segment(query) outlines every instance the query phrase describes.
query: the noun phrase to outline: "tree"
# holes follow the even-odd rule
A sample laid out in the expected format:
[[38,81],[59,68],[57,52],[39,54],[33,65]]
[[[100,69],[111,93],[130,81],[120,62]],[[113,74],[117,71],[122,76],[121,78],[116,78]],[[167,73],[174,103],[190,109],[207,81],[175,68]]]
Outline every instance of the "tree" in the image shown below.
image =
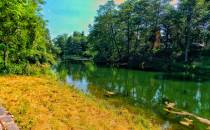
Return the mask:
[[86,54],[87,47],[88,45],[87,41],[87,37],[85,36],[84,32],[80,33],[81,32],[74,32],[73,35],[68,36],[67,34],[60,35],[56,37],[53,41],[54,45],[59,49],[58,56],[59,58],[63,60],[67,60],[71,59],[72,56],[87,57],[88,57],[88,54]]
[[119,5],[116,5],[113,0],[109,0],[106,4],[100,6],[94,21],[94,24],[90,26],[89,34],[87,38],[80,33],[76,32],[71,36],[67,38],[67,36],[58,43],[62,43],[61,49],[67,59],[70,56],[76,55],[83,56],[87,55],[92,56],[95,62],[127,67],[139,68],[143,69],[147,68],[155,70],[169,70],[171,65],[172,66],[177,63],[185,64],[189,65],[195,61],[199,61],[198,55],[202,55],[203,50],[210,50],[209,45],[208,47],[210,33],[209,29],[210,13],[210,0],[181,0],[175,5],[172,4],[171,0],[128,0]]
[[61,58],[62,59],[64,55],[65,45],[67,42],[68,38],[68,34],[65,34],[57,36],[54,40],[53,38],[53,42],[56,48],[57,46],[58,50],[58,55],[57,53],[58,58]]
[[[117,40],[117,33],[116,35],[117,27],[117,13],[116,6],[113,0],[109,1],[104,5],[102,7],[101,5],[98,11],[98,17],[96,17],[94,26],[93,27],[91,30],[89,37],[89,43],[92,44],[93,50],[91,51],[95,51],[95,59],[97,59],[97,61],[106,62],[112,62],[112,63],[119,60],[120,59],[117,59],[121,57],[120,50]],[[106,42],[109,41],[108,43]]]
[[120,64],[125,62],[139,64],[146,62],[157,62],[154,60],[163,60],[160,62],[168,61],[172,62],[176,61],[181,62],[180,59],[184,59],[185,63],[192,62],[192,58],[189,58],[189,54],[193,53],[195,60],[197,52],[193,51],[200,46],[208,44],[209,34],[209,0],[180,0],[176,6],[171,4],[171,0],[128,0],[117,7],[112,0],[109,1],[98,10],[98,14],[93,25],[90,29],[89,40],[91,51],[95,52],[94,55],[96,62],[100,61]]
[[[199,36],[199,32],[204,32],[202,31],[206,30],[204,26],[210,26],[206,24],[209,19],[209,13],[210,11],[208,9],[209,2],[204,0],[184,0],[180,1],[179,9],[178,11],[180,12],[182,21],[184,26],[183,27],[183,31],[185,47],[185,56],[184,61],[188,63],[189,57],[190,48],[192,44],[198,42],[202,44],[203,41],[197,41],[201,38],[197,37],[196,36],[196,35]],[[206,34],[201,34],[205,37]],[[204,28],[201,27],[203,26]]]
[[0,12],[1,10],[0,19],[0,46],[1,56],[0,54],[1,60],[1,68],[4,69],[0,71],[9,71],[10,69],[14,69],[14,65],[23,65],[19,71],[25,70],[25,65],[29,63],[30,64],[38,64],[53,63],[54,58],[50,51],[46,48],[52,45],[50,40],[49,33],[46,27],[46,22],[42,18],[40,13],[41,9],[40,5],[44,3],[42,0],[34,1],[30,0],[26,3],[23,1],[9,0],[11,1],[3,0],[0,3]]

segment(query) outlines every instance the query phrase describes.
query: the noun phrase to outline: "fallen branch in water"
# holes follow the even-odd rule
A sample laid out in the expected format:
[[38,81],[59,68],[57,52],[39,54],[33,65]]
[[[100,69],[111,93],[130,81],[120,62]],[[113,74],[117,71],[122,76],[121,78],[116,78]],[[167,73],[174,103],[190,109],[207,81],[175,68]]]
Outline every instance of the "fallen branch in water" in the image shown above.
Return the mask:
[[116,93],[108,91],[106,91],[105,96],[110,97],[116,95]]
[[[203,118],[191,113],[177,109],[176,107],[175,109],[176,104],[174,103],[169,103],[167,102],[165,103],[166,105],[164,109],[166,112],[182,116],[187,116],[195,119],[201,123],[208,126],[209,129],[210,127],[210,120]],[[180,123],[186,126],[190,126],[193,125],[193,120],[187,119],[189,118],[184,118],[184,121],[181,121]]]

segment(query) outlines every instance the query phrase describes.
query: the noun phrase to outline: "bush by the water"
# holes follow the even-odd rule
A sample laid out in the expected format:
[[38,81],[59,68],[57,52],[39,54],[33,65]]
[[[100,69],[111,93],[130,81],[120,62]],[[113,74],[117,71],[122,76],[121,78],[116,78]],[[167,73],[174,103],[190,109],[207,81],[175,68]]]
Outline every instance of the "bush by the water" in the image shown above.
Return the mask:
[[0,70],[1,74],[10,74],[25,75],[35,75],[46,74],[50,74],[51,72],[51,65],[47,64],[31,64],[25,63],[27,64],[21,63],[23,64],[10,64],[5,67],[2,65],[0,65]]

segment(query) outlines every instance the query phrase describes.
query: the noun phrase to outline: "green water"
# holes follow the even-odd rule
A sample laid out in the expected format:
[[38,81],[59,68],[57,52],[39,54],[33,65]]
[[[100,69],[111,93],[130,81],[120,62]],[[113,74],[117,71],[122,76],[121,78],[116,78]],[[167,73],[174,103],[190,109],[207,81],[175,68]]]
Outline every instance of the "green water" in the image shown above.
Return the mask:
[[[105,91],[111,91],[116,93],[119,97],[123,97],[123,101],[127,99],[132,102],[133,106],[138,107],[142,107],[148,110],[157,115],[167,126],[173,126],[177,125],[180,118],[179,116],[171,116],[163,111],[163,105],[165,101],[175,102],[177,104],[177,108],[193,113],[202,117],[210,119],[210,81],[206,80],[203,81],[199,76],[195,77],[191,80],[189,78],[181,77],[178,75],[153,72],[145,72],[132,70],[103,67],[97,67],[91,63],[87,62],[82,64],[77,64],[63,63],[57,66],[57,71],[62,79],[66,82],[74,85],[79,89],[85,93],[90,93],[96,96],[96,89],[97,91],[97,96],[103,95]],[[195,123],[194,128],[189,129],[200,130],[206,128],[198,123]],[[180,126],[177,128],[182,129],[186,129],[188,128]],[[98,93],[99,90],[102,93]]]

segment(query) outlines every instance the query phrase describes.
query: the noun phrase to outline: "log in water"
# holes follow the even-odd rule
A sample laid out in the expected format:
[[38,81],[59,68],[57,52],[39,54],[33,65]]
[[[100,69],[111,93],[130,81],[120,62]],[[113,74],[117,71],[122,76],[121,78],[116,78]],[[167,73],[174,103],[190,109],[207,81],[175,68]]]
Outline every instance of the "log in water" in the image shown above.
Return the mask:
[[[181,124],[187,126],[192,126],[193,124],[193,120],[189,119],[190,118],[196,119],[197,121],[203,124],[208,126],[207,130],[208,129],[210,128],[210,120],[203,118],[194,114],[190,113],[186,111],[185,111],[175,108],[176,104],[174,103],[165,102],[165,106],[166,105],[164,109],[165,111],[169,113],[178,115],[183,116],[185,117],[183,121],[180,121]],[[189,118],[186,118],[187,117]]]

